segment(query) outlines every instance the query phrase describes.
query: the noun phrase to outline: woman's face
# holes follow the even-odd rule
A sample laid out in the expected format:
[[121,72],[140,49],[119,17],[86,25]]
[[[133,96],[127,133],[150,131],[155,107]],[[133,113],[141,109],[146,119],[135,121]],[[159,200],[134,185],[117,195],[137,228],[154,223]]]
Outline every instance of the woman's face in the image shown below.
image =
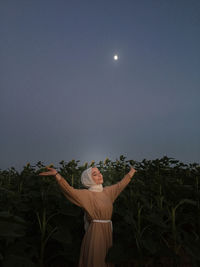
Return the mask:
[[102,184],[103,182],[103,177],[98,168],[97,167],[93,167],[92,170],[92,178],[96,184]]

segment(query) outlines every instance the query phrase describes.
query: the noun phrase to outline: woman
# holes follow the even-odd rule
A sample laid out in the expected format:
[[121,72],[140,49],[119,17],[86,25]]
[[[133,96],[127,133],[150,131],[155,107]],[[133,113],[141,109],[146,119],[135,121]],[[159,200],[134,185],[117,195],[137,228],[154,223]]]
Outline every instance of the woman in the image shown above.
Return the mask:
[[79,267],[113,267],[113,263],[106,263],[105,258],[109,248],[112,246],[112,222],[111,220],[114,202],[118,196],[131,180],[136,171],[133,167],[130,167],[130,171],[125,175],[121,181],[113,185],[103,187],[103,177],[97,167],[91,167],[83,171],[81,178],[81,183],[88,189],[76,189],[69,185],[69,184],[55,169],[47,167],[48,171],[40,173],[41,176],[47,176],[51,175],[55,177],[59,185],[61,190],[67,199],[76,205],[84,209],[85,213],[84,217],[85,229],[86,232],[83,238],[81,246],[79,262]]

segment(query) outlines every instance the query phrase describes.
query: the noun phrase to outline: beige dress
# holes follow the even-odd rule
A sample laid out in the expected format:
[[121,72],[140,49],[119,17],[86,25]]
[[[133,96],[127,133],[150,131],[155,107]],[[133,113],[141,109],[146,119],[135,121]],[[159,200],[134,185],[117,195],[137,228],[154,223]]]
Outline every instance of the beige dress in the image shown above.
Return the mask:
[[59,186],[67,199],[76,205],[84,209],[87,215],[87,218],[90,224],[83,238],[81,246],[79,262],[79,267],[114,267],[114,264],[105,262],[105,258],[109,248],[112,246],[112,231],[111,222],[106,223],[96,222],[92,222],[93,219],[104,220],[111,220],[113,209],[113,204],[117,197],[128,184],[130,182],[131,178],[129,174],[126,174],[122,180],[117,183],[113,185],[103,187],[103,192],[98,192],[90,191],[87,189],[76,189],[69,185],[67,181],[63,178],[58,181]]

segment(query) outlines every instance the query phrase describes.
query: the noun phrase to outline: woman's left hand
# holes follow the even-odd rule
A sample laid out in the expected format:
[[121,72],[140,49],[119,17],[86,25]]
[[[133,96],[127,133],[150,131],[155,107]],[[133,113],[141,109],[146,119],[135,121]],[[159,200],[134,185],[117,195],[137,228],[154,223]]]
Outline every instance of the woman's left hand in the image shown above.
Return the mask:
[[130,170],[128,174],[132,177],[135,173],[137,171],[131,166],[130,165]]

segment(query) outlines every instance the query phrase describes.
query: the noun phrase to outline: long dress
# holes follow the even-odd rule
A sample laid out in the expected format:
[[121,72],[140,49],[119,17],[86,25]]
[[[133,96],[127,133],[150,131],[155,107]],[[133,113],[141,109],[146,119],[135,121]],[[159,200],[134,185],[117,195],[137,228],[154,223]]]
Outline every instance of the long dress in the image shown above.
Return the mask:
[[112,234],[112,226],[111,222],[106,223],[96,222],[92,222],[93,219],[102,220],[111,220],[113,209],[113,204],[117,197],[128,184],[130,182],[131,178],[129,174],[126,174],[121,181],[113,185],[103,187],[103,191],[99,192],[91,191],[87,189],[76,189],[69,185],[67,181],[62,177],[58,182],[61,190],[67,199],[76,205],[84,209],[86,213],[89,226],[82,240],[79,261],[79,267],[114,267],[114,264],[105,262],[105,258],[109,248],[113,245]]

